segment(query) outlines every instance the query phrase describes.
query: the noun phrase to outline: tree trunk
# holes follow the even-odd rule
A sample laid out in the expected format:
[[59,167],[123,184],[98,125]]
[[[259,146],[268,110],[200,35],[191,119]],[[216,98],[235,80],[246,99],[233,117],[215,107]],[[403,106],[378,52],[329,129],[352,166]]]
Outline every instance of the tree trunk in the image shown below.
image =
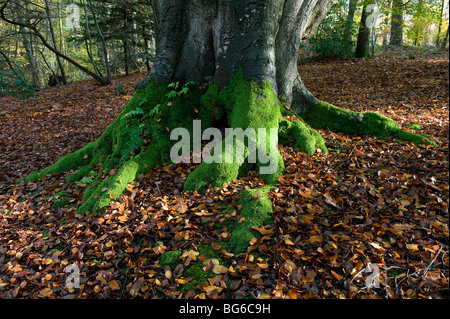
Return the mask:
[[438,49],[440,46],[440,37],[442,25],[443,20],[443,16],[445,5],[445,0],[442,0],[441,11],[440,10],[439,21],[437,35],[435,44]]
[[[19,33],[21,34],[23,45],[25,49],[30,68],[32,79],[33,84],[36,89],[40,89],[40,82],[37,65],[35,56],[33,51],[32,34],[31,32],[27,32],[27,30],[23,28],[19,28]],[[20,21],[24,21],[29,22],[29,12],[28,5],[25,1],[24,6],[24,14],[19,17]]]
[[97,17],[91,0],[88,0],[89,7],[95,23],[97,32],[100,38],[101,52],[102,59],[105,72],[106,76],[106,80],[109,84],[111,81],[111,73],[109,61],[109,56],[107,50],[107,46],[105,38],[101,29],[99,25]]
[[[268,81],[276,92],[291,102],[295,94],[306,95],[298,109],[304,108],[309,104],[316,101],[303,86],[297,70],[297,53],[300,43],[312,34],[328,10],[328,0],[244,1],[170,0],[162,2],[160,24],[155,64],[148,77],[154,79],[158,83],[169,83],[173,81],[203,83],[209,83],[212,79],[222,88],[228,84],[234,70],[239,66],[243,68],[244,74],[258,81]],[[138,88],[147,83],[143,82]]]
[[159,34],[160,22],[161,14],[160,16],[161,6],[161,0],[150,0],[150,4],[153,10],[153,30],[155,34],[155,37],[158,38]]
[[423,0],[419,0],[417,7],[417,10],[416,15],[417,15],[416,19],[417,19],[414,25],[414,46],[417,46],[423,32],[422,28],[423,28],[422,18],[423,10]]
[[346,24],[345,35],[346,39],[349,44],[352,44],[353,25],[355,12],[357,8],[358,0],[350,0],[349,4],[349,8],[347,18]]
[[[48,0],[45,0],[45,9],[47,17],[49,30],[53,45],[58,50],[54,31],[53,24],[51,18],[50,8]],[[60,72],[63,84],[67,84],[66,76],[64,68],[60,57],[56,53],[55,55]]]
[[6,63],[9,67],[12,72],[17,76],[19,76],[19,74],[16,70],[14,66],[12,61],[10,59],[8,55],[1,51],[0,50],[0,55],[4,58]]
[[21,28],[20,32],[22,37],[23,43],[29,63],[32,77],[32,81],[35,88],[38,89],[40,88],[40,82],[37,67],[36,60],[33,52],[31,38],[31,33],[28,32]]
[[367,11],[368,5],[372,4],[374,1],[369,1],[364,5],[362,13],[360,25],[357,44],[355,55],[356,58],[367,58],[371,56],[370,51],[370,36],[371,30],[367,24],[367,19],[369,15]]
[[447,28],[446,34],[444,38],[444,39],[441,44],[441,48],[444,50],[446,48],[448,40],[449,40],[449,25]]
[[404,3],[403,5],[403,0],[393,0],[392,5],[391,29],[391,35],[390,44],[393,45],[401,45],[403,42],[403,9]]

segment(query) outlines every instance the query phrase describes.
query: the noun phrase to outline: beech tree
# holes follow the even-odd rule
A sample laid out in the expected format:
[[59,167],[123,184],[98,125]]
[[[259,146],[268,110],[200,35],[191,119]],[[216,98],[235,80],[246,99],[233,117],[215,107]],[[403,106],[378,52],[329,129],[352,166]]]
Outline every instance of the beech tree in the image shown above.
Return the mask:
[[[128,184],[157,166],[171,161],[174,147],[178,142],[171,133],[180,128],[190,133],[193,142],[199,138],[194,121],[201,120],[201,132],[209,128],[255,129],[257,135],[246,135],[246,143],[231,135],[223,137],[195,171],[188,176],[184,186],[186,191],[204,191],[210,186],[223,187],[224,183],[244,175],[250,170],[257,170],[269,186],[275,184],[284,170],[283,160],[278,151],[257,154],[256,163],[249,161],[251,144],[291,143],[305,153],[328,152],[325,142],[317,128],[350,134],[368,134],[386,138],[391,136],[421,144],[434,144],[429,140],[402,130],[394,121],[376,113],[360,113],[342,109],[317,99],[303,84],[297,66],[298,49],[301,42],[311,36],[327,12],[329,0],[164,0],[152,2],[159,14],[158,20],[156,60],[146,79],[136,85],[134,96],[115,121],[98,140],[87,145],[79,151],[64,157],[52,166],[41,171],[30,174],[24,181],[36,180],[50,174],[71,172],[67,182],[89,181],[79,211],[101,211],[124,192]],[[259,196],[244,196],[252,205],[247,208],[253,214],[247,216],[240,236],[234,234],[230,240],[238,251],[249,242],[245,234],[250,232],[252,226],[259,227],[271,206],[266,203],[269,187],[261,190]],[[209,160],[225,158],[227,154],[237,152],[238,148],[243,149],[245,160],[231,162]],[[268,157],[277,163],[276,169],[263,171]],[[260,128],[271,129],[269,134],[261,134]],[[193,157],[198,157],[198,150],[193,149]],[[213,137],[203,133],[203,140]]]

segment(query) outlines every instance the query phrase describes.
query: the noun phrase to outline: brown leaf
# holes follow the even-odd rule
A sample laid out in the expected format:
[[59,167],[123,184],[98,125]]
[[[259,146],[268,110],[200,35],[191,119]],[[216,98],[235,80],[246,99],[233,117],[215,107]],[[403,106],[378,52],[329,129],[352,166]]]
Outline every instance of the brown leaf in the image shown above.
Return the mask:
[[120,286],[118,282],[114,280],[112,280],[109,285],[112,291],[115,292],[119,290],[120,290]]

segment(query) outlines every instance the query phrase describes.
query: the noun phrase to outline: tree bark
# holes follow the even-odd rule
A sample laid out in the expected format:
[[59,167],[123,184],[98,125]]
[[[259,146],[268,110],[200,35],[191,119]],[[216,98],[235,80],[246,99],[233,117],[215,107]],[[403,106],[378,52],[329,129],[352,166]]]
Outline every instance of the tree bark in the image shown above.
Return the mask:
[[357,44],[355,54],[355,58],[367,58],[371,56],[370,51],[370,35],[371,31],[367,24],[368,13],[367,10],[368,5],[372,4],[374,1],[369,1],[365,3],[362,13],[360,25]]
[[106,76],[106,82],[110,83],[111,81],[111,71],[109,61],[109,56],[108,54],[106,41],[102,31],[99,25],[97,17],[91,0],[88,0],[89,7],[95,23],[97,32],[100,38],[101,52],[102,59],[105,72]]
[[440,37],[442,25],[443,20],[443,16],[445,4],[445,0],[442,0],[441,11],[440,10],[439,21],[437,35],[435,44],[438,49],[440,46]]
[[[57,50],[57,44],[56,40],[52,21],[51,17],[50,8],[48,0],[45,0],[45,9],[47,17],[49,30],[53,45]],[[55,55],[62,79],[63,85],[67,84],[67,81],[65,71],[60,57],[56,53]]]
[[355,12],[357,8],[358,0],[350,0],[349,3],[349,7],[346,24],[345,30],[345,34],[346,40],[349,44],[352,44],[352,35],[354,19]]
[[401,45],[403,42],[403,9],[404,3],[403,5],[403,0],[393,0],[392,5],[391,28],[391,35],[390,44],[393,45]]
[[448,40],[449,40],[449,25],[447,28],[446,34],[444,38],[444,39],[441,44],[441,48],[444,50],[446,48]]
[[[162,2],[160,9],[159,30],[157,44],[156,60],[148,77],[159,83],[182,82],[209,83],[212,79],[222,88],[227,85],[234,70],[238,67],[242,67],[245,75],[259,81],[268,81],[278,95],[285,97],[288,103],[292,103],[294,95],[299,96],[295,107],[299,110],[306,108],[316,100],[303,85],[297,69],[298,50],[300,43],[312,35],[328,10],[328,0],[265,0],[261,1],[201,0],[170,0]],[[136,87],[141,88],[148,82],[144,81]]]
[[29,62],[32,77],[32,81],[35,88],[38,89],[40,88],[40,83],[38,74],[37,69],[36,61],[35,57],[33,53],[32,44],[30,37],[31,33],[26,31],[24,30],[26,29],[21,28],[20,31],[25,49],[26,50],[27,58]]

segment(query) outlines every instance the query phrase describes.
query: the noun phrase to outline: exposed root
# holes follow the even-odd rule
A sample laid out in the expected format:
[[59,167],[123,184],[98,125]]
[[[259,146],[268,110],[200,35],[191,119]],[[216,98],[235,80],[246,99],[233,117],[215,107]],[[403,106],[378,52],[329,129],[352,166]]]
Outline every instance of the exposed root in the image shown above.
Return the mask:
[[83,196],[84,204],[80,206],[78,210],[81,213],[88,212],[99,212],[110,205],[111,200],[117,200],[121,194],[125,191],[129,183],[136,181],[140,174],[144,174],[158,165],[162,164],[161,161],[160,152],[154,148],[150,148],[139,155],[128,161],[118,170],[117,174],[107,178],[101,183],[86,190]]
[[[260,175],[270,184],[276,183],[284,170],[284,163],[276,147],[278,143],[279,120],[282,119],[281,112],[281,106],[270,84],[265,82],[259,86],[253,81],[244,79],[242,71],[238,69],[233,76],[229,84],[219,95],[219,103],[227,110],[229,126],[233,129],[241,129],[241,134],[245,139],[230,134],[221,143],[200,166],[200,167],[189,176],[185,184],[185,190],[191,191],[196,190],[204,191],[210,184],[221,187],[224,182],[228,182],[246,173],[251,169],[259,170]],[[263,131],[259,132],[262,127]]]
[[372,112],[362,113],[352,111],[340,108],[325,102],[317,102],[305,111],[299,114],[309,125],[316,129],[327,129],[336,132],[341,132],[346,134],[369,135],[376,136],[382,138],[395,137],[403,140],[412,142],[417,145],[422,144],[436,146],[436,143],[422,136],[401,130],[395,121],[380,114]]
[[279,129],[280,143],[285,144],[292,143],[293,148],[298,148],[300,151],[309,155],[312,155],[316,153],[319,148],[323,154],[329,153],[325,143],[325,142],[321,134],[312,128],[307,124],[300,120],[289,121],[284,119],[280,123],[280,131]]
[[263,225],[272,224],[272,220],[271,213],[273,209],[268,193],[272,188],[270,185],[262,188],[243,191],[239,202],[242,206],[242,210],[241,215],[246,219],[241,223],[236,225],[228,242],[227,248],[235,254],[242,253],[246,251],[249,244],[252,239],[258,236],[257,232],[252,227],[260,228]]

